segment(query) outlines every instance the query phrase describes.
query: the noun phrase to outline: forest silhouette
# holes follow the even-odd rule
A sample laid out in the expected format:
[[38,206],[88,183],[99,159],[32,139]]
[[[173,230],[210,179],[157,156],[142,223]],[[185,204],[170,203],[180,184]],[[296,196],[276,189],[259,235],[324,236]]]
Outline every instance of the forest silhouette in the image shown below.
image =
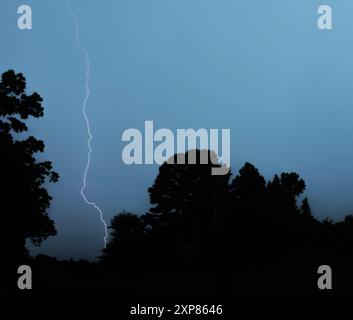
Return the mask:
[[[48,237],[56,235],[55,223],[48,215],[51,198],[44,186],[44,182],[57,182],[59,178],[50,161],[38,162],[35,154],[44,151],[44,142],[31,136],[24,138],[22,134],[28,131],[25,121],[30,117],[43,117],[42,99],[38,93],[26,95],[26,81],[22,74],[10,70],[2,74],[0,86],[0,138],[1,202],[2,292],[4,296],[28,296],[18,290],[16,284],[18,266],[22,264],[31,265],[34,274],[32,296],[49,297],[60,295],[76,297],[101,297],[104,288],[105,298],[114,292],[114,298],[128,299],[139,298],[198,298],[231,297],[235,299],[252,298],[349,298],[353,282],[351,272],[353,265],[353,215],[348,215],[343,221],[337,222],[327,219],[320,221],[313,216],[308,199],[304,198],[305,182],[297,172],[282,172],[267,181],[253,164],[247,163],[234,175],[231,171],[224,176],[211,175],[211,169],[222,165],[213,163],[214,152],[207,150],[192,150],[185,153],[186,158],[196,155],[196,164],[171,164],[167,162],[160,166],[158,174],[153,184],[148,190],[151,208],[143,215],[123,211],[117,214],[110,222],[110,239],[97,261],[93,262],[82,260],[61,261],[54,257],[44,255],[30,256],[25,246],[28,238],[37,246]],[[317,268],[324,264],[330,265],[335,273],[335,290],[325,294],[317,288]],[[203,153],[207,154],[209,164],[201,164],[200,158]]]

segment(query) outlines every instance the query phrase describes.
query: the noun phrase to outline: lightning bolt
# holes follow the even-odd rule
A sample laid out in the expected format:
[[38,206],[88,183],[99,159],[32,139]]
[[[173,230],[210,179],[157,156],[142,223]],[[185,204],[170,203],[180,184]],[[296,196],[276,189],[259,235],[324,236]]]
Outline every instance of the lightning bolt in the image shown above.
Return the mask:
[[79,32],[79,22],[77,17],[71,8],[69,0],[66,0],[67,9],[73,20],[75,25],[75,40],[76,44],[82,53],[83,54],[86,68],[86,78],[84,86],[86,91],[85,97],[83,101],[83,106],[82,111],[85,119],[87,130],[88,138],[87,142],[88,150],[87,161],[83,177],[83,183],[80,191],[83,198],[86,204],[94,208],[98,211],[100,218],[101,223],[103,224],[105,233],[104,240],[104,247],[106,247],[107,243],[108,234],[107,225],[104,219],[102,210],[98,206],[96,203],[88,200],[85,194],[85,190],[87,186],[87,176],[91,161],[91,157],[92,151],[91,143],[93,136],[91,132],[90,123],[86,113],[86,107],[90,94],[89,86],[90,80],[90,63],[88,51],[83,47],[80,41]]

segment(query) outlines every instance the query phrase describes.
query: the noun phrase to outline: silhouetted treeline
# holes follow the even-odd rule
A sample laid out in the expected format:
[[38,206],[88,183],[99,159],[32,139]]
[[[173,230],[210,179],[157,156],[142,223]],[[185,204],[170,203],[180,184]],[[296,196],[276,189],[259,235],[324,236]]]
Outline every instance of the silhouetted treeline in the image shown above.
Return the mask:
[[[56,235],[55,223],[47,216],[51,198],[44,186],[45,181],[57,182],[58,178],[49,161],[37,162],[35,154],[44,150],[44,143],[31,136],[23,138],[20,134],[28,131],[25,121],[29,116],[38,118],[43,115],[42,98],[36,93],[29,95],[25,94],[26,82],[23,75],[10,70],[2,75],[0,86],[0,131],[1,235],[3,288],[16,289],[15,283],[17,266],[24,263],[30,264],[34,270],[37,291],[45,292],[49,289],[76,289],[80,290],[109,288],[113,290],[120,289],[120,296],[144,292],[148,295],[165,287],[175,293],[179,287],[183,295],[187,292],[200,296],[206,292],[218,292],[220,283],[232,285],[236,297],[264,290],[263,296],[272,290],[278,296],[282,296],[284,288],[301,296],[305,287],[309,296],[316,295],[316,268],[322,264],[330,264],[341,272],[340,295],[346,298],[353,280],[349,270],[353,269],[353,216],[348,216],[338,223],[328,219],[320,222],[313,216],[308,199],[304,197],[305,182],[296,172],[282,172],[267,181],[253,164],[246,163],[234,176],[230,170],[226,175],[211,175],[211,169],[222,165],[214,163],[215,154],[208,150],[191,150],[185,154],[186,164],[173,164],[167,162],[162,165],[152,186],[148,189],[151,207],[146,213],[139,215],[128,212],[121,212],[112,219],[110,241],[97,262],[79,261],[59,261],[55,258],[40,255],[34,258],[29,256],[25,244],[27,239],[38,245],[49,236]],[[189,157],[196,157],[196,164],[188,164]],[[200,159],[205,156],[208,160],[207,165]],[[176,163],[180,154],[172,157]],[[287,272],[292,276],[288,281]]]
[[[336,224],[328,220],[320,221],[314,218],[307,198],[299,199],[305,189],[305,181],[296,173],[282,173],[267,181],[252,164],[246,163],[230,182],[231,173],[223,176],[211,176],[210,171],[213,164],[189,164],[181,165],[164,163],[161,167],[154,184],[149,190],[151,204],[155,205],[149,212],[141,216],[123,211],[113,219],[111,224],[112,234],[110,241],[100,260],[110,268],[130,273],[141,272],[202,271],[242,272],[254,268],[258,268],[289,255],[296,251],[323,250],[333,247],[338,249],[349,248],[353,241],[353,216],[347,216],[345,220]],[[198,157],[201,152],[197,151]]]
[[[338,271],[335,297],[349,297],[349,290],[353,280],[350,271],[353,266],[353,216],[349,215],[342,221],[334,223],[330,218],[320,222],[312,214],[309,201],[303,194],[305,190],[305,181],[295,172],[284,172],[267,181],[252,164],[246,162],[232,180],[230,171],[226,176],[211,176],[212,164],[191,164],[179,165],[166,163],[161,166],[153,186],[149,189],[151,208],[148,213],[141,216],[131,213],[123,212],[114,217],[111,224],[111,235],[110,242],[100,258],[103,268],[121,275],[129,276],[164,274],[175,274],[182,272],[193,272],[215,274],[233,284],[233,295],[237,298],[256,296],[262,298],[273,295],[277,298],[288,297],[319,298],[320,294],[316,282],[318,277],[317,269],[320,265],[328,264]],[[210,158],[211,152],[196,150],[198,160],[202,152],[207,152]]]

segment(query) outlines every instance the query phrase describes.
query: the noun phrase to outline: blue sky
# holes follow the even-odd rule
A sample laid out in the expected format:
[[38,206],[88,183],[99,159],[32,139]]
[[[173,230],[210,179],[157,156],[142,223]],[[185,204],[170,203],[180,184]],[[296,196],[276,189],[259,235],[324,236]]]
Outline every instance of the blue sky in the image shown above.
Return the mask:
[[[147,188],[152,184],[158,169],[157,165],[127,166],[120,160],[124,144],[121,140],[122,131],[129,128],[143,129],[145,120],[153,120],[156,128],[231,128],[231,166],[234,173],[247,161],[253,162],[268,179],[281,171],[297,171],[305,180],[315,216],[339,218],[353,211],[353,5],[349,0],[314,1],[310,0],[111,0],[97,1],[71,0],[71,4],[80,22],[81,42],[89,53],[91,64],[90,98],[86,107],[94,136],[92,162],[88,178],[87,195],[101,207],[107,221],[122,209],[142,214],[149,208]],[[44,97],[45,117],[31,122],[31,133],[45,141],[46,151],[43,157],[52,160],[61,177],[59,184],[47,186],[54,198],[50,212],[60,234],[47,240],[38,251],[62,257],[93,257],[98,255],[103,243],[104,231],[96,211],[83,203],[80,191],[87,153],[87,134],[82,111],[85,69],[82,54],[75,44],[73,21],[68,12],[65,1],[3,0],[0,6],[0,30],[2,42],[0,49],[0,70],[14,69],[27,77],[29,91],[36,90]],[[324,3],[332,6],[334,30],[322,31],[317,28],[317,8]],[[17,30],[17,7],[22,4],[31,5],[33,12],[33,30]]]

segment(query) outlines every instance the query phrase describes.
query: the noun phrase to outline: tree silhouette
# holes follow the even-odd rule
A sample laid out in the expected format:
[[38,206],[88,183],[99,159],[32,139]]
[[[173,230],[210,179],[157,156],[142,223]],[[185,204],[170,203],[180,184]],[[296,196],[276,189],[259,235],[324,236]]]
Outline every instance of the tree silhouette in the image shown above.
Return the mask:
[[268,218],[266,215],[266,195],[266,182],[264,178],[259,172],[257,168],[249,163],[245,163],[243,167],[239,170],[239,174],[235,177],[231,183],[230,190],[232,201],[232,212],[229,218],[230,224],[234,232],[230,232],[230,239],[233,249],[233,259],[232,266],[241,269],[247,266],[255,263],[254,260],[258,259],[258,254],[265,254],[261,248],[263,241],[261,241]]
[[233,259],[233,267],[241,270],[250,266],[260,266],[281,256],[290,254],[295,246],[299,247],[304,245],[309,233],[313,234],[313,228],[317,227],[317,221],[311,214],[310,206],[307,197],[303,200],[301,206],[298,205],[298,198],[305,189],[305,181],[296,173],[283,173],[274,176],[272,180],[266,183],[264,178],[253,165],[247,163],[240,169],[238,174],[231,183],[231,192],[233,207],[233,212],[231,219],[235,232],[232,238],[237,259]]
[[136,272],[143,267],[142,261],[145,256],[143,246],[144,248],[145,226],[141,219],[137,215],[127,212],[122,212],[114,217],[111,221],[110,229],[112,229],[110,240],[105,249],[102,250],[103,254],[100,258],[100,260],[108,270],[117,270],[126,273],[132,273]]
[[266,189],[266,182],[264,178],[254,166],[249,163],[245,163],[243,167],[239,170],[239,174],[232,180],[230,187],[230,192],[231,194],[233,207],[235,212],[232,215],[232,225],[242,227],[243,224],[252,223],[257,220],[261,226],[261,220],[264,216]]
[[[220,164],[213,164],[211,160],[215,158],[215,154],[208,150],[191,150],[185,154],[186,164],[176,164],[180,154],[173,156],[173,164],[168,161],[159,168],[159,173],[152,187],[148,189],[151,204],[155,205],[144,218],[153,228],[165,224],[174,225],[173,231],[179,242],[181,259],[184,263],[184,269],[203,270],[209,269],[220,257],[216,254],[221,252],[221,245],[224,228],[224,222],[229,194],[229,185],[230,171],[225,175],[211,175],[212,168],[220,167]],[[192,156],[196,158],[195,164],[188,163]],[[209,160],[205,165],[203,159]],[[216,264],[223,264],[219,260]]]
[[290,215],[298,212],[297,201],[297,197],[302,194],[305,189],[305,183],[303,179],[301,179],[297,173],[282,173],[279,178],[276,174],[271,182],[269,182],[267,187],[273,204],[272,209],[276,211],[286,212],[287,216],[281,215],[282,218],[291,218]]
[[21,73],[16,74],[12,69],[2,74],[0,85],[0,145],[1,155],[0,159],[1,191],[0,211],[1,215],[1,243],[4,248],[3,252],[8,262],[16,263],[27,255],[25,244],[26,239],[30,238],[35,245],[40,245],[42,241],[48,237],[56,234],[53,220],[49,218],[48,214],[51,198],[44,186],[45,181],[58,182],[59,175],[52,170],[52,164],[48,161],[37,162],[36,153],[44,151],[44,142],[31,136],[23,138],[28,129],[25,121],[30,117],[39,118],[43,116],[42,98],[35,92],[30,95],[25,94],[26,80]]
[[231,184],[232,193],[235,199],[243,203],[239,205],[245,205],[255,201],[262,195],[265,190],[266,182],[264,178],[255,167],[251,164],[247,162],[239,171],[239,173],[234,179]]

